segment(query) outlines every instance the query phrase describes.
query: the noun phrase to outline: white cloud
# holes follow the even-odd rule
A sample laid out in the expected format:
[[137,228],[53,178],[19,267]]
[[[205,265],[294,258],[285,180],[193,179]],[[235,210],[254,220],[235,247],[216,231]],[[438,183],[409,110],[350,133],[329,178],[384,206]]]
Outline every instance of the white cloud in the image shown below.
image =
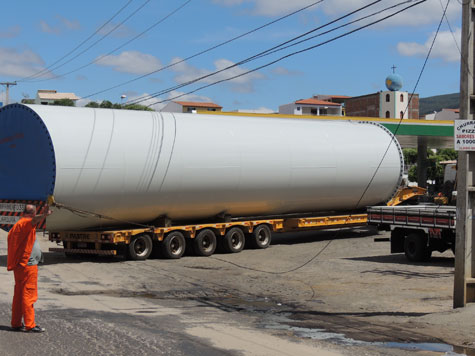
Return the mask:
[[80,29],[80,25],[79,21],[75,20],[70,20],[66,18],[56,14],[56,24],[52,25],[44,20],[40,20],[39,26],[42,32],[58,35],[65,31],[70,30],[76,30]]
[[179,101],[186,101],[209,102],[213,102],[209,97],[193,94],[187,94],[183,92],[177,91],[171,91],[166,98],[160,97],[149,97],[150,93],[145,93],[139,94],[135,92],[126,92],[127,96],[126,100],[130,103],[137,99],[142,100],[136,104],[147,106],[157,111],[159,111],[165,107],[169,102],[174,100]]
[[48,24],[46,21],[42,20],[41,20],[39,24],[42,32],[53,34],[59,34],[60,32],[60,31],[59,27],[54,27]]
[[[443,12],[443,6],[445,8],[446,0],[432,0],[415,6],[397,15],[382,22],[379,26],[420,26],[439,22]],[[341,15],[351,10],[355,10],[369,3],[365,0],[333,0],[330,2],[323,2],[322,7],[323,11],[329,15]],[[446,14],[449,19],[460,18],[461,6],[456,1],[452,1],[449,6]],[[358,13],[357,17],[380,10],[387,7],[392,4],[383,3],[373,6],[363,12]],[[383,13],[377,17],[372,17],[370,21],[374,21],[374,19],[383,17],[411,5],[408,3],[391,10]],[[444,1],[442,6],[441,1]]]
[[304,73],[300,71],[295,71],[287,69],[287,68],[278,66],[272,69],[272,73],[282,76],[296,76],[303,75]]
[[306,6],[316,1],[314,0],[297,0],[287,1],[265,0],[213,0],[214,3],[221,5],[228,6],[232,6],[241,5],[244,3],[253,3],[252,14],[257,15],[269,16],[273,16],[282,15]]
[[80,99],[76,101],[75,105],[77,106],[75,107],[83,107],[87,105],[88,103],[92,101],[93,100],[87,99],[80,98]]
[[145,74],[161,68],[161,62],[157,58],[152,55],[143,53],[136,51],[125,51],[118,55],[109,55],[104,57],[100,56],[95,59],[97,60],[96,64],[103,66],[113,67],[114,70],[120,72],[136,74]]
[[[460,53],[461,29],[457,28],[454,32],[454,36],[450,31],[442,31],[438,34],[431,54],[431,58],[439,58],[447,62],[460,61]],[[397,49],[400,54],[406,56],[410,56],[425,57],[427,54],[432,43],[435,33],[432,33],[425,43],[422,44],[414,42],[398,42]],[[456,45],[455,39],[458,41]]]
[[80,29],[80,25],[79,21],[75,20],[70,20],[66,18],[59,15],[56,15],[57,18],[62,24],[66,29],[72,30],[76,30]]
[[8,30],[0,31],[0,38],[14,38],[18,36],[20,34],[21,30],[20,26],[16,25],[17,26],[12,26],[7,29]]
[[[445,7],[446,0],[432,0],[415,6],[404,12],[384,21],[384,26],[417,26],[434,23],[439,21],[442,15],[443,7]],[[252,14],[266,16],[278,16],[286,14],[304,7],[314,2],[314,0],[297,0],[287,1],[265,0],[213,0],[214,3],[224,6],[236,6],[248,3],[252,4]],[[309,9],[320,11],[333,17],[342,15],[366,5],[370,2],[366,0],[327,0]],[[461,7],[458,2],[452,1],[449,6],[447,12],[447,17],[452,20],[460,18]],[[358,17],[382,9],[392,4],[386,3],[382,4],[377,4],[362,12],[357,14]],[[411,4],[406,4],[391,11],[403,8]],[[390,14],[388,13],[383,13],[380,17]]]
[[[254,90],[253,85],[254,81],[265,77],[258,72],[252,72],[248,74],[243,74],[249,70],[238,66],[228,69],[224,69],[235,64],[234,62],[226,59],[219,59],[214,62],[215,68],[214,70],[202,69],[191,66],[184,62],[182,62],[172,67],[171,70],[179,74],[174,79],[179,83],[185,83],[194,79],[211,74],[216,71],[222,70],[224,71],[203,79],[197,83],[210,84],[218,81],[230,79],[226,82],[231,86],[232,90],[236,92],[248,93]],[[173,58],[172,63],[178,62],[182,58]],[[233,79],[228,78],[237,77]]]
[[103,27],[98,33],[103,36],[107,35],[116,38],[126,38],[131,37],[136,35],[136,31],[127,26],[122,24],[123,25],[118,26],[118,24],[113,23],[109,23]]
[[[12,77],[26,77],[35,74],[44,69],[44,62],[40,56],[30,50],[25,50],[22,52],[12,48],[0,48],[0,75],[4,75]],[[47,71],[37,78],[49,78],[53,77],[52,72]]]

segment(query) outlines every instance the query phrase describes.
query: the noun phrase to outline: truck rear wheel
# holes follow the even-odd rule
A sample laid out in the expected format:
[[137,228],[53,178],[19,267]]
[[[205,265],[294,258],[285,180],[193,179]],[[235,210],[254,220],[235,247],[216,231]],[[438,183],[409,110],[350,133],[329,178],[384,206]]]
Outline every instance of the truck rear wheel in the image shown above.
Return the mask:
[[185,238],[183,233],[179,231],[173,231],[168,234],[164,239],[161,246],[163,255],[165,258],[173,259],[177,259],[181,258],[185,251],[186,243]]
[[213,230],[209,229],[202,229],[196,236],[193,240],[193,249],[196,255],[201,256],[208,256],[212,255],[215,251],[216,247],[216,235]]
[[227,231],[225,235],[222,240],[222,249],[226,252],[231,253],[235,253],[239,252],[244,248],[245,242],[245,235],[241,228],[237,227],[233,227]]
[[153,247],[152,240],[149,234],[140,234],[133,237],[128,247],[128,257],[133,260],[146,260],[150,256]]
[[270,244],[271,242],[272,232],[269,226],[265,224],[261,224],[254,228],[253,232],[248,236],[248,239],[252,247],[258,249],[263,249],[267,248]]
[[421,234],[417,233],[411,233],[405,238],[404,245],[404,250],[406,258],[410,261],[415,262],[427,261],[430,257],[432,252],[427,245],[427,237]]

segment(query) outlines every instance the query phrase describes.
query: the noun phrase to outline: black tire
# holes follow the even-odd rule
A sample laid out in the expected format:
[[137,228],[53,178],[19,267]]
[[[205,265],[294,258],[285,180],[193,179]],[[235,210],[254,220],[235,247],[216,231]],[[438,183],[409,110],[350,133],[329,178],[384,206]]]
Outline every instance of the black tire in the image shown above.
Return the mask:
[[233,227],[227,231],[225,235],[222,239],[222,248],[224,252],[231,253],[235,253],[240,252],[244,248],[245,242],[245,235],[241,228],[237,227]]
[[127,248],[128,256],[131,260],[145,260],[149,257],[152,252],[153,246],[152,240],[149,234],[144,233],[133,237],[132,238]]
[[269,226],[265,224],[261,224],[254,228],[253,232],[252,233],[248,235],[248,240],[251,246],[252,247],[258,249],[264,249],[268,247],[270,245],[272,236],[272,232]]
[[216,235],[213,230],[209,229],[202,229],[196,236],[193,240],[193,249],[196,255],[201,256],[211,256],[215,252],[216,248],[217,241],[216,239]]
[[427,245],[427,237],[421,234],[417,233],[411,233],[405,238],[404,245],[404,250],[406,258],[410,261],[415,262],[420,262],[429,260],[432,252]]
[[162,253],[165,258],[172,259],[178,259],[182,257],[185,251],[186,245],[185,237],[183,233],[179,231],[173,231],[168,234],[163,240],[161,245],[162,249]]

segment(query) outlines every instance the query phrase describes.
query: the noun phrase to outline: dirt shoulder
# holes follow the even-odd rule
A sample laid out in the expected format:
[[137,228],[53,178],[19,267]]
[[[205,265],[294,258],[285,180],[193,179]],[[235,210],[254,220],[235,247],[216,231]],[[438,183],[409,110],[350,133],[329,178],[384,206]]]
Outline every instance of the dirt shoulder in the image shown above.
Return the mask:
[[[275,234],[272,245],[267,250],[245,250],[237,254],[215,254],[209,257],[186,256],[179,260],[126,261],[119,259],[94,258],[70,260],[57,253],[46,253],[46,264],[41,267],[39,308],[50,300],[66,304],[74,301],[75,308],[91,309],[90,299],[114,301],[136,300],[164,304],[198,303],[217,310],[252,317],[256,327],[282,336],[305,340],[325,340],[331,344],[371,347],[388,343],[442,343],[459,346],[452,351],[469,354],[473,351],[462,347],[475,348],[475,305],[454,310],[452,306],[454,258],[451,252],[435,253],[428,263],[409,263],[403,254],[389,254],[389,241],[375,242],[375,238],[389,237],[386,233],[378,234],[374,229],[361,228],[333,231]],[[44,251],[55,245],[40,235],[41,246]],[[5,239],[7,234],[1,233],[0,238]],[[348,354],[357,355],[352,349]]]

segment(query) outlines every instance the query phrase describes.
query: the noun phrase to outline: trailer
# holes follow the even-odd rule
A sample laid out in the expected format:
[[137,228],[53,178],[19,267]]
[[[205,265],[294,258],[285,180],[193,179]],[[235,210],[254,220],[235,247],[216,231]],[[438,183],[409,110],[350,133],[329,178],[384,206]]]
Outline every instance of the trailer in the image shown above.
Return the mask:
[[406,257],[410,261],[417,262],[429,260],[433,251],[443,252],[449,249],[455,252],[456,216],[456,206],[426,205],[414,205],[412,206],[375,206],[367,208],[368,218],[368,224],[375,225],[382,230],[391,231],[390,243],[391,247],[391,253],[400,253],[404,252]]
[[353,215],[319,216],[315,217],[293,217],[273,219],[244,220],[219,223],[195,224],[167,227],[100,231],[49,231],[49,237],[50,241],[62,242],[63,247],[48,249],[54,252],[63,252],[68,256],[73,256],[81,254],[102,255],[122,255],[132,260],[144,260],[152,256],[173,259],[181,258],[187,249],[197,256],[211,256],[219,246],[222,252],[235,253],[242,251],[245,246],[257,249],[265,249],[270,245],[273,232],[285,232],[363,226],[367,225],[367,214],[355,214]]
[[[163,257],[171,259],[181,258],[187,249],[196,255],[203,256],[211,256],[218,247],[222,252],[235,253],[242,251],[245,246],[257,249],[265,249],[270,245],[273,233],[291,232],[367,226],[368,222],[368,214],[364,212],[341,214],[290,214],[276,218],[236,218],[226,222],[191,224],[164,227],[146,226],[138,228],[129,227],[119,229],[69,230],[52,230],[48,232],[49,240],[55,242],[63,247],[49,248],[50,252],[61,252],[70,257],[82,255],[91,255],[112,256],[121,255],[133,260],[144,260],[150,257]],[[8,231],[20,218],[26,204],[35,204],[39,212],[45,203],[55,206],[60,209],[64,208],[51,197],[48,202],[36,201],[8,200],[0,200],[0,228]],[[400,188],[387,205],[395,205],[407,202],[425,194],[426,190],[418,187]],[[39,227],[40,230],[45,230],[44,220]]]

